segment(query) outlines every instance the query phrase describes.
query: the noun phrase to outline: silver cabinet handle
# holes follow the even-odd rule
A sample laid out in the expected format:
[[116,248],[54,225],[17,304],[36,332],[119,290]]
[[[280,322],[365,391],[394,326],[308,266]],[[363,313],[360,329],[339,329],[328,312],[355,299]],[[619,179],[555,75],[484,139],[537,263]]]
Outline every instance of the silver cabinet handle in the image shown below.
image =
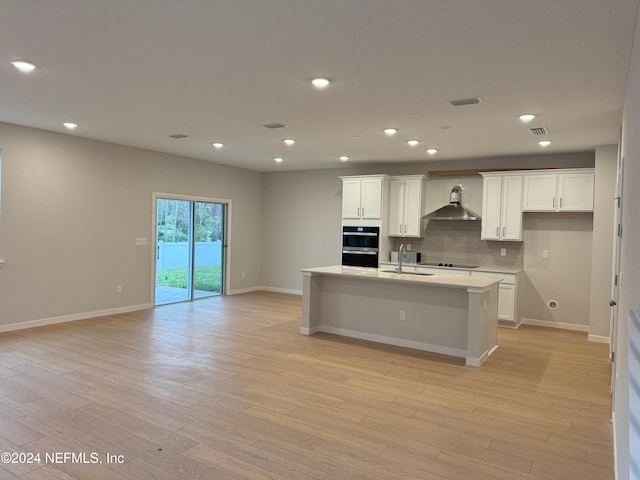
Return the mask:
[[555,210],[555,202],[556,198],[554,196],[552,206]]
[[503,227],[503,237],[506,236],[506,227]]
[[560,208],[564,207],[563,206],[563,197],[561,197],[560,200]]
[[499,226],[497,226],[496,229],[496,237],[499,237]]
[[406,235],[407,231],[407,226],[405,223],[404,228],[404,232]]
[[400,224],[399,227],[399,233],[403,234],[401,233],[403,233],[402,224]]

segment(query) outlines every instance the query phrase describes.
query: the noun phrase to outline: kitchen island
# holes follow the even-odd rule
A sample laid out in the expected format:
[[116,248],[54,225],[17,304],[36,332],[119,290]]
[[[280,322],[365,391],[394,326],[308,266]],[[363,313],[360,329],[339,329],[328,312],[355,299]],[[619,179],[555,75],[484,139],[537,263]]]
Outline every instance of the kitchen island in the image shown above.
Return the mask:
[[301,333],[307,335],[324,332],[464,358],[467,365],[480,366],[497,347],[498,279],[480,276],[398,274],[369,268],[331,266],[303,269],[303,313]]

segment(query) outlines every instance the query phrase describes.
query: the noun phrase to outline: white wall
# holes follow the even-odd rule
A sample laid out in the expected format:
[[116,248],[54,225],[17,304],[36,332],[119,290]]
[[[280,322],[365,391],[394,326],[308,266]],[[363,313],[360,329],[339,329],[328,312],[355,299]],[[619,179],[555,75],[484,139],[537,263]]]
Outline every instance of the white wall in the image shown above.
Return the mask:
[[[640,16],[637,20],[623,112],[621,154],[625,161],[623,189],[622,219],[623,231],[621,243],[621,266],[622,282],[618,307],[618,333],[615,340],[616,364],[616,388],[614,406],[617,476],[617,480],[640,479],[640,452],[636,450],[631,453],[629,447],[630,430],[629,345],[629,332],[628,313],[632,310],[640,310],[640,222],[637,217],[640,206],[640,133]],[[640,409],[640,405],[632,404],[631,408]],[[636,430],[640,429],[639,425],[633,425]],[[633,388],[639,389],[636,383]]]
[[[262,198],[262,174],[201,161],[0,123],[0,147],[2,151],[2,225],[0,255],[6,262],[0,270],[0,326],[98,311],[148,305],[151,299],[153,233],[152,228],[152,191],[228,199],[232,201],[230,286],[232,290],[261,286]],[[145,237],[150,241],[147,247],[135,247],[136,237]],[[123,294],[115,295],[115,284],[123,285]]]

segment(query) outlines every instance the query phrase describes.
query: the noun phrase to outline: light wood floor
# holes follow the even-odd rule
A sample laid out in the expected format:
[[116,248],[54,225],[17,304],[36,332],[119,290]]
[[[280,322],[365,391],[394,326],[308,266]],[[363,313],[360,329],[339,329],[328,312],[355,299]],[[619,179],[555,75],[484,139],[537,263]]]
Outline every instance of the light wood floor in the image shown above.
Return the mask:
[[[41,464],[0,464],[0,479],[92,480],[361,479],[505,479],[612,479],[612,427],[610,422],[609,367],[606,345],[588,343],[584,333],[529,327],[499,331],[500,348],[482,368],[467,367],[451,358],[320,334],[309,337],[300,335],[301,299],[297,296],[269,293],[256,293],[160,307],[153,310],[0,334],[0,452],[42,452]],[[45,452],[98,453],[103,464],[45,463]],[[105,463],[104,453],[123,456],[124,464]]]

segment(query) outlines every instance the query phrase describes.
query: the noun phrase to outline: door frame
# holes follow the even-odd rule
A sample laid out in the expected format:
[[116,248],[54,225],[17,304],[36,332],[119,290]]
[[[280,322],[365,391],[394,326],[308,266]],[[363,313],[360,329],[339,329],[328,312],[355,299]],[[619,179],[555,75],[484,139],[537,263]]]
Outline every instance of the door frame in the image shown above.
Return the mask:
[[616,348],[616,341],[618,333],[619,311],[618,307],[620,290],[622,283],[622,278],[620,265],[621,253],[622,214],[623,204],[623,186],[625,159],[621,154],[621,140],[618,145],[618,150],[616,172],[616,187],[614,199],[614,210],[613,253],[612,258],[611,299],[614,303],[611,308],[610,325],[609,355],[612,362],[611,369],[610,390],[612,397],[612,410],[614,409],[615,403],[617,376],[617,359],[615,358]]
[[223,264],[222,273],[222,281],[223,283],[221,295],[227,295],[230,283],[231,229],[232,201],[228,199],[169,193],[157,192],[152,192],[152,226],[151,237],[154,243],[151,249],[151,273],[150,292],[151,304],[155,309],[156,269],[156,255],[157,235],[157,199],[164,199],[223,204],[225,208],[224,217],[223,238],[222,242],[223,246],[222,259]]

